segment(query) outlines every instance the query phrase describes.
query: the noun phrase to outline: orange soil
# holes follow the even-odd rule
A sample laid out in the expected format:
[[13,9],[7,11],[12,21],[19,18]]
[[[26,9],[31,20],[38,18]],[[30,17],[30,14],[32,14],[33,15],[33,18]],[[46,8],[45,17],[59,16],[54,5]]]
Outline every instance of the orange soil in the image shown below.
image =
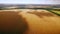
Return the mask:
[[37,12],[35,12],[25,13],[23,12],[21,13],[24,18],[26,18],[29,28],[29,31],[28,29],[27,34],[60,34],[60,17],[56,15],[49,12],[39,12],[41,13]]
[[[18,32],[21,32],[22,31],[22,32],[25,32],[24,34],[60,34],[60,16],[58,16],[49,12],[0,12],[0,32],[11,32],[12,31],[12,32],[16,32],[16,30],[14,30],[16,28],[18,29]],[[26,33],[25,30],[26,30]],[[26,29],[27,29],[27,30]],[[21,34],[21,33],[20,34]]]

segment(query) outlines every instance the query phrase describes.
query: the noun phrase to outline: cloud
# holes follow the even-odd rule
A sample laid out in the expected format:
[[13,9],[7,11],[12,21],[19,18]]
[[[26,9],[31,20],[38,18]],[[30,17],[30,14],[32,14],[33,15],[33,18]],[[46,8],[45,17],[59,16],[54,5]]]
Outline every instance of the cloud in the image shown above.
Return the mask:
[[0,0],[0,3],[7,3],[10,4],[8,3],[15,4],[60,4],[60,0]]

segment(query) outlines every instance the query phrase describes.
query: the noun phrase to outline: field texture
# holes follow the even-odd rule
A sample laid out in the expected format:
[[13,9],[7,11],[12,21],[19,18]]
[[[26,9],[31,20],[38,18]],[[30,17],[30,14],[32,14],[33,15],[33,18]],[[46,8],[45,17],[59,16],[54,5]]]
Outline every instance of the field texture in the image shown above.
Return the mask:
[[53,10],[51,11],[57,14],[60,15],[60,11],[56,11]]
[[[21,30],[23,30],[22,32],[24,32],[24,34],[60,34],[60,16],[58,16],[46,10],[37,10],[36,12],[35,10],[27,10],[27,9],[25,10],[21,9],[20,12],[19,11],[15,11],[13,10],[13,13],[10,12],[8,11],[7,12],[4,9],[3,14],[2,11],[0,12],[0,31],[5,32],[5,31],[10,33],[11,31],[14,31],[14,28],[16,28],[17,27],[18,30],[15,30],[15,33],[17,31],[17,33],[22,31]],[[7,26],[7,24],[10,24]],[[6,26],[3,26],[3,25],[6,25]],[[17,14],[16,12],[18,12]],[[18,25],[20,23],[20,25]],[[4,24],[4,23],[6,23]],[[15,25],[13,26],[13,25]],[[25,27],[27,27],[25,28]],[[5,12],[4,12],[5,11]],[[8,13],[7,13],[8,12]],[[15,13],[14,12],[15,12]],[[2,15],[3,15],[3,16]],[[9,15],[10,15],[10,16]],[[18,16],[17,15],[18,15]],[[2,16],[2,17],[1,16]],[[13,17],[13,18],[12,18]],[[4,20],[4,21],[3,21]],[[22,24],[21,23],[22,23]],[[10,26],[11,25],[11,26]],[[17,25],[17,26],[16,25]],[[3,27],[2,27],[3,26]],[[7,26],[7,27],[6,26]],[[16,26],[16,27],[15,27]],[[5,27],[6,27],[6,28]],[[20,29],[19,29],[20,28]],[[4,30],[3,30],[4,29]],[[8,29],[8,30],[7,30]]]

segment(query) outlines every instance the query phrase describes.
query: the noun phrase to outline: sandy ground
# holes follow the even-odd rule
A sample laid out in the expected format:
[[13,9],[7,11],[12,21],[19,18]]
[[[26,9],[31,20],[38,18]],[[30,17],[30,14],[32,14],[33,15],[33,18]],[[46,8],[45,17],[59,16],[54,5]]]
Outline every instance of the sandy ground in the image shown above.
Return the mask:
[[60,34],[60,17],[56,15],[46,11],[43,12],[41,11],[39,12],[31,12],[29,13],[25,12],[21,12],[22,16],[25,18],[26,18],[29,28],[27,32],[27,34]]
[[[34,10],[31,11],[31,10],[27,10],[27,11],[23,10],[22,12],[18,13],[18,15],[21,15],[22,17],[18,18],[18,17],[16,17],[17,16],[15,12],[14,14],[12,13],[12,14],[11,13],[8,13],[9,15],[7,16],[7,14],[5,13],[7,17],[6,18],[2,16],[3,18],[5,18],[5,19],[7,18],[8,21],[7,23],[11,20],[12,21],[11,19],[15,20],[15,21],[13,21],[13,23],[15,22],[15,26],[14,27],[19,24],[19,23],[16,24],[16,22],[18,22],[18,19],[22,20],[22,17],[25,18],[25,21],[24,22],[23,21],[20,22],[23,23],[26,21],[26,23],[28,24],[27,26],[28,26],[28,30],[24,34],[60,34],[60,16],[58,16],[45,10],[39,10],[37,12],[34,12]],[[14,26],[12,26],[13,25],[11,21],[10,25],[8,26],[7,27],[9,27],[10,28]],[[11,14],[11,19],[9,20],[10,17],[9,16]],[[22,26],[21,24],[19,26],[18,29],[20,26]],[[13,15],[16,15],[16,16],[13,16]],[[2,25],[4,29],[4,26]],[[7,18],[8,16],[9,18]],[[0,14],[1,17],[1,14]],[[2,21],[3,22],[3,20]],[[6,21],[4,20],[6,22]],[[1,24],[3,24],[1,23]],[[13,15],[12,15],[13,14]],[[4,15],[5,16],[5,15]],[[13,17],[13,18],[12,18]],[[14,17],[15,17],[15,18]],[[14,19],[13,19],[14,18]],[[16,18],[16,19],[15,18]],[[17,19],[18,18],[18,19]],[[24,19],[23,19],[24,20]],[[0,20],[1,21],[1,20]],[[16,21],[17,20],[17,21]],[[5,24],[6,25],[6,24]],[[11,25],[12,24],[12,25]],[[10,25],[11,25],[11,26]],[[0,26],[1,27],[1,26]],[[5,26],[6,27],[6,26]],[[10,27],[9,26],[10,26]]]

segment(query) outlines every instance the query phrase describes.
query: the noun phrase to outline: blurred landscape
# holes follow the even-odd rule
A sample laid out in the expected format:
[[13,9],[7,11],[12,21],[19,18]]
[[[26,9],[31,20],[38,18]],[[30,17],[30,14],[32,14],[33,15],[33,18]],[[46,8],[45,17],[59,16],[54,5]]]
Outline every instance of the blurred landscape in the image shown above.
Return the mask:
[[[51,4],[47,4],[47,5],[46,4],[44,5],[44,4],[0,4],[0,29],[1,31],[0,31],[0,34],[1,34],[1,32],[6,34],[6,33],[9,34],[9,33],[12,34],[12,32],[14,33],[19,33],[19,34],[22,34],[23,33],[23,34],[60,34],[60,5],[57,4],[55,5],[55,4],[52,5]],[[3,25],[6,25],[6,26],[3,26]],[[13,31],[11,32],[11,31]],[[5,24],[4,24],[5,23]],[[12,25],[11,24],[12,24]],[[6,32],[5,32],[6,31]]]
[[22,8],[60,8],[60,5],[58,4],[54,5],[56,4],[0,4],[0,7],[11,7]]
[[49,11],[57,14],[60,15],[60,5],[58,4],[0,4],[0,10],[5,10],[18,9],[32,9],[36,10],[37,9],[41,9],[48,10]]

